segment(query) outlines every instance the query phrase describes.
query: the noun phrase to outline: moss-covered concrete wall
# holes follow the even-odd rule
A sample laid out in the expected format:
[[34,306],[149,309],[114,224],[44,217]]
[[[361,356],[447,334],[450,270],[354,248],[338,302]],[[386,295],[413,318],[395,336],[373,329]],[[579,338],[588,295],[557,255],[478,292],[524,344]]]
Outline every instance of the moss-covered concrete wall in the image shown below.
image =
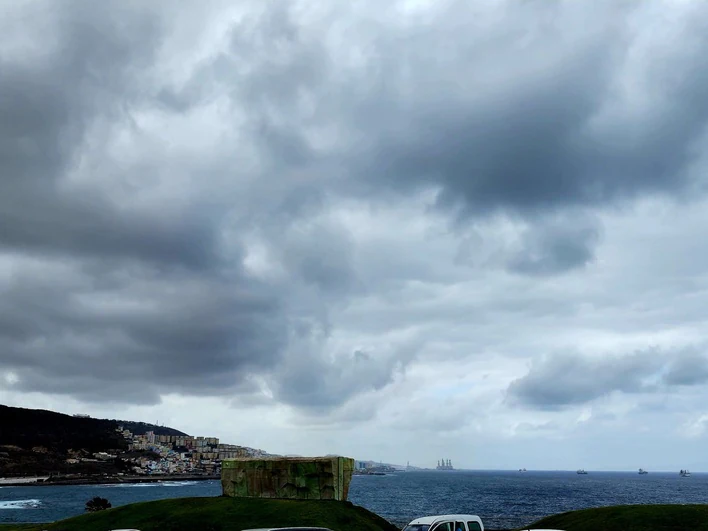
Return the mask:
[[230,459],[222,461],[222,487],[224,495],[234,497],[253,497],[272,498],[346,500],[354,466],[354,460],[346,457],[326,457],[324,458],[274,458],[256,459],[252,458]]

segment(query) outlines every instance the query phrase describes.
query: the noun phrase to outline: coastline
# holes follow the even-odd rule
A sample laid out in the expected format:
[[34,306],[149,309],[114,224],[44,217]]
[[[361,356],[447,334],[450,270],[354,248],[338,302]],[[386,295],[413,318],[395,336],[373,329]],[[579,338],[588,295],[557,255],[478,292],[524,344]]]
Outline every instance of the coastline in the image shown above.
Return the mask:
[[173,475],[157,475],[143,476],[139,475],[131,476],[87,476],[75,477],[51,480],[47,477],[29,478],[0,478],[0,486],[5,487],[39,487],[71,485],[125,484],[148,483],[157,483],[167,481],[197,481],[220,480],[220,475],[189,475],[185,474]]

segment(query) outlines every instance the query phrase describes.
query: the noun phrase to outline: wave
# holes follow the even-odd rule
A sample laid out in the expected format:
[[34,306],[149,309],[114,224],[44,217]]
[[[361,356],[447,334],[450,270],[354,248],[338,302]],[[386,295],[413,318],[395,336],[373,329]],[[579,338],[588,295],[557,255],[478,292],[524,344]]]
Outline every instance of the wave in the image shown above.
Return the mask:
[[35,509],[41,507],[41,501],[37,499],[30,499],[28,500],[20,500],[4,501],[0,500],[0,510],[7,509],[11,509],[15,510],[22,509]]
[[99,486],[109,488],[138,488],[151,487],[158,486],[158,483],[127,483],[123,484],[117,483],[119,484],[104,484]]
[[110,488],[135,488],[158,487],[176,487],[189,486],[198,484],[198,481],[165,481],[163,482],[137,483],[111,484],[106,484],[100,486]]
[[166,482],[160,483],[164,486],[169,487],[174,487],[189,486],[198,484],[200,482],[194,481],[168,481],[170,482]]

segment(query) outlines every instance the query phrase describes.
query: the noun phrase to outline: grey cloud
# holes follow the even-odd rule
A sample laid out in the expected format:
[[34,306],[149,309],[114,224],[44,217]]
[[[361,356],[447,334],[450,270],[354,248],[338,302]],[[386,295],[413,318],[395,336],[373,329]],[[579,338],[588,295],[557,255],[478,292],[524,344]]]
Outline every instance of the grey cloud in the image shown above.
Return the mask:
[[404,372],[407,365],[414,360],[420,349],[420,343],[413,342],[392,348],[385,345],[381,345],[368,351],[338,352],[322,348],[326,337],[322,336],[314,342],[309,335],[304,342],[291,340],[291,345],[298,344],[294,355],[288,357],[274,375],[273,388],[274,394],[277,399],[314,411],[325,411],[330,408],[341,406],[354,396],[364,391],[380,390],[393,381],[396,375]]
[[593,249],[599,238],[599,230],[595,221],[591,220],[584,223],[579,215],[570,219],[562,218],[534,225],[522,235],[522,247],[509,258],[507,266],[512,272],[534,275],[552,275],[585,266],[593,260]]
[[[100,142],[104,125],[129,121],[130,108],[145,102],[142,77],[147,77],[163,34],[159,18],[148,9],[141,9],[138,4],[110,2],[101,7],[85,2],[69,2],[34,14],[49,30],[43,35],[48,44],[43,54],[30,60],[20,54],[4,54],[2,60],[3,82],[0,86],[0,157],[3,175],[0,181],[0,246],[38,253],[71,253],[106,256],[144,258],[157,261],[203,267],[214,260],[213,235],[206,222],[195,212],[162,205],[161,212],[116,204],[100,186],[103,177],[117,172],[117,161],[104,158],[87,185],[71,183],[71,174],[81,169],[81,159]],[[17,6],[19,20],[38,5],[30,2]],[[11,16],[5,24],[13,24]]]
[[[437,9],[423,25],[375,2],[333,4],[321,18],[282,2],[255,2],[231,29],[226,44],[171,80],[163,61],[170,56],[175,12],[142,2],[65,2],[59,8],[31,2],[2,7],[0,62],[0,259],[12,265],[0,270],[0,367],[17,375],[16,388],[68,394],[85,399],[154,402],[164,393],[241,394],[258,403],[261,389],[248,383],[254,374],[266,379],[277,400],[308,409],[337,407],[359,393],[384,388],[414,359],[420,346],[403,344],[338,350],[330,313],[364,290],[356,266],[356,242],[340,227],[316,217],[349,196],[376,207],[403,200],[423,188],[437,189],[438,206],[464,223],[500,212],[529,225],[520,246],[501,266],[522,274],[553,275],[590,263],[599,225],[573,214],[649,193],[673,193],[690,185],[685,169],[691,158],[688,151],[705,122],[705,37],[700,16],[693,17],[683,52],[669,51],[637,74],[640,86],[653,88],[658,99],[643,113],[624,112],[626,102],[616,92],[634,37],[624,23],[631,12],[607,2],[508,9],[501,25],[478,22],[462,1]],[[127,131],[143,141],[141,119],[158,121],[158,136],[179,122],[199,145],[201,129],[185,118],[210,105],[217,107],[213,150],[174,161],[175,153],[152,152],[150,143],[131,160],[110,143]],[[600,396],[580,375],[590,362],[563,362],[577,385],[573,388],[550,360],[510,388],[511,395],[533,404],[560,404]],[[243,234],[256,233],[281,263],[286,280],[257,280],[244,266]],[[601,389],[634,388],[610,378],[596,370]],[[550,374],[561,379],[555,391],[542,390],[540,379]],[[218,4],[183,3],[184,10],[220,9]],[[382,16],[383,26],[369,24],[367,9]],[[565,30],[572,40],[559,47],[555,38]],[[416,268],[408,267],[405,274],[415,280]],[[369,330],[390,328],[380,321]],[[478,24],[473,32],[462,21]]]
[[282,236],[282,261],[286,264],[307,283],[317,286],[325,293],[332,292],[337,293],[346,292],[356,287],[358,283],[356,273],[353,269],[353,242],[345,229],[331,222],[303,225],[294,224],[289,232]]
[[677,386],[687,386],[703,384],[708,382],[708,359],[703,355],[695,353],[691,353],[683,356],[674,361],[669,367],[664,377],[664,382],[668,385]]
[[[597,239],[596,230],[583,225],[574,228],[573,208],[604,207],[651,194],[681,195],[695,185],[689,170],[708,115],[705,69],[694,67],[705,62],[706,34],[698,12],[686,28],[692,44],[673,50],[642,39],[634,33],[629,20],[642,8],[614,3],[570,4],[509,9],[502,26],[482,26],[473,31],[457,21],[473,17],[466,4],[457,2],[436,11],[426,25],[437,31],[424,31],[415,23],[400,25],[392,18],[388,33],[375,35],[353,23],[362,40],[351,39],[347,44],[361,56],[360,66],[340,66],[327,57],[326,45],[312,42],[321,28],[315,24],[308,38],[284,6],[275,10],[258,26],[257,43],[265,41],[263,31],[273,38],[271,45],[244,46],[255,58],[272,52],[279,61],[257,63],[251,81],[258,98],[253,113],[268,123],[262,137],[264,151],[272,158],[291,168],[305,168],[340,193],[363,195],[374,200],[387,200],[391,193],[409,193],[425,188],[438,189],[438,205],[465,220],[498,212],[519,215],[535,226],[536,243],[509,263],[513,272],[549,275],[591,262]],[[639,113],[632,108],[634,99],[620,90],[631,74],[639,90],[655,99]],[[542,220],[549,211],[565,213],[570,227],[561,235]],[[326,151],[317,150],[308,136],[313,130],[337,132]],[[314,109],[302,103],[316,100]]]
[[654,351],[646,351],[624,356],[606,356],[596,359],[581,355],[563,354],[551,355],[533,363],[528,374],[512,382],[507,389],[507,398],[513,403],[544,409],[551,409],[585,403],[617,391],[628,393],[634,393],[653,390],[656,386],[651,380],[661,368],[665,359]]
[[[41,281],[35,272],[17,276],[0,304],[2,359],[4,367],[14,371],[19,379],[15,387],[26,390],[65,393],[96,400],[139,402],[145,399],[154,400],[160,393],[173,392],[208,394],[236,389],[252,371],[265,370],[277,361],[283,350],[283,316],[272,293],[252,282],[249,286],[237,278],[199,278],[149,270],[133,271],[125,282],[98,289],[95,276],[74,274],[73,281],[62,285],[54,280]],[[120,389],[128,384],[145,388],[143,393],[124,392]],[[57,271],[48,266],[46,273],[50,275]],[[224,289],[224,282],[233,284]]]
[[[523,53],[517,53],[514,37],[498,43],[494,63],[485,70],[470,59],[478,42],[474,33],[457,34],[453,21],[466,16],[463,8],[452,9],[437,21],[457,43],[442,55],[443,39],[438,35],[406,41],[412,48],[404,57],[390,63],[393,69],[385,75],[389,85],[403,90],[403,75],[407,76],[405,86],[426,86],[426,80],[436,79],[437,93],[428,100],[416,97],[417,91],[409,91],[409,105],[394,103],[396,94],[390,94],[391,109],[382,116],[386,128],[371,143],[379,154],[367,168],[376,181],[402,188],[423,185],[440,186],[440,204],[461,209],[465,215],[476,216],[500,209],[530,214],[574,206],[605,204],[610,201],[653,192],[673,192],[689,185],[688,166],[692,162],[691,143],[698,141],[708,118],[705,94],[707,78],[695,64],[705,61],[704,51],[708,45],[703,21],[698,17],[685,29],[697,39],[689,46],[657,58],[640,80],[644,90],[658,91],[657,104],[638,115],[623,111],[630,102],[619,99],[615,87],[628,65],[631,39],[626,21],[631,12],[613,13],[621,23],[605,26],[606,2],[597,13],[586,12],[587,5],[565,5],[569,12],[588,16],[583,22],[594,29],[590,38],[577,37],[562,50],[551,45],[563,32],[541,34],[543,11],[525,12],[524,25],[539,31]],[[485,83],[499,66],[522,74],[493,91]],[[512,15],[507,22],[506,32],[521,22]],[[468,98],[459,97],[459,86],[467,87]],[[618,108],[618,113],[606,118],[607,108]],[[448,56],[444,62],[435,64],[440,56]],[[544,72],[538,76],[534,65]]]
[[259,390],[247,385],[250,374],[268,372],[284,354],[288,327],[282,305],[285,289],[267,286],[247,276],[241,268],[242,249],[232,242],[224,249],[221,234],[222,213],[201,202],[203,193],[188,201],[144,200],[144,195],[170,162],[144,159],[132,167],[110,156],[107,140],[115,129],[135,130],[134,113],[169,100],[154,75],[158,53],[169,31],[170,16],[139,3],[109,2],[99,7],[88,2],[69,2],[60,8],[35,11],[36,3],[17,4],[4,20],[5,25],[33,19],[45,28],[46,45],[38,57],[25,57],[21,51],[2,54],[3,81],[0,91],[0,152],[3,173],[0,182],[0,257],[17,262],[17,271],[2,280],[3,295],[0,305],[0,367],[16,379],[12,389],[72,395],[82,400],[154,403],[165,393],[212,394],[235,393],[256,394]]

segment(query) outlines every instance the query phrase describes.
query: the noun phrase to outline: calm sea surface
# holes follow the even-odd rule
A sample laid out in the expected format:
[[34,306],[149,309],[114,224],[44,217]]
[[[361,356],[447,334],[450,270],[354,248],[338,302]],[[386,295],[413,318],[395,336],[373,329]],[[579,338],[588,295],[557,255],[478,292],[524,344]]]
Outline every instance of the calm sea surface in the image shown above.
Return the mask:
[[[686,503],[708,503],[708,474],[695,474],[690,478],[681,478],[675,473],[652,473],[641,476],[634,472],[591,472],[587,475],[578,475],[574,472],[496,472],[490,471],[456,472],[412,472],[383,476],[355,476],[352,480],[349,497],[352,502],[373,511],[394,523],[402,525],[414,518],[425,514],[468,513],[480,515],[488,528],[494,529],[511,528],[530,523],[544,516],[575,509],[621,504]],[[196,482],[178,481],[159,484],[35,487],[0,487],[0,523],[17,522],[48,522],[83,513],[85,501],[94,496],[106,497],[115,506],[141,501],[178,497],[219,496],[221,489],[219,481]]]

